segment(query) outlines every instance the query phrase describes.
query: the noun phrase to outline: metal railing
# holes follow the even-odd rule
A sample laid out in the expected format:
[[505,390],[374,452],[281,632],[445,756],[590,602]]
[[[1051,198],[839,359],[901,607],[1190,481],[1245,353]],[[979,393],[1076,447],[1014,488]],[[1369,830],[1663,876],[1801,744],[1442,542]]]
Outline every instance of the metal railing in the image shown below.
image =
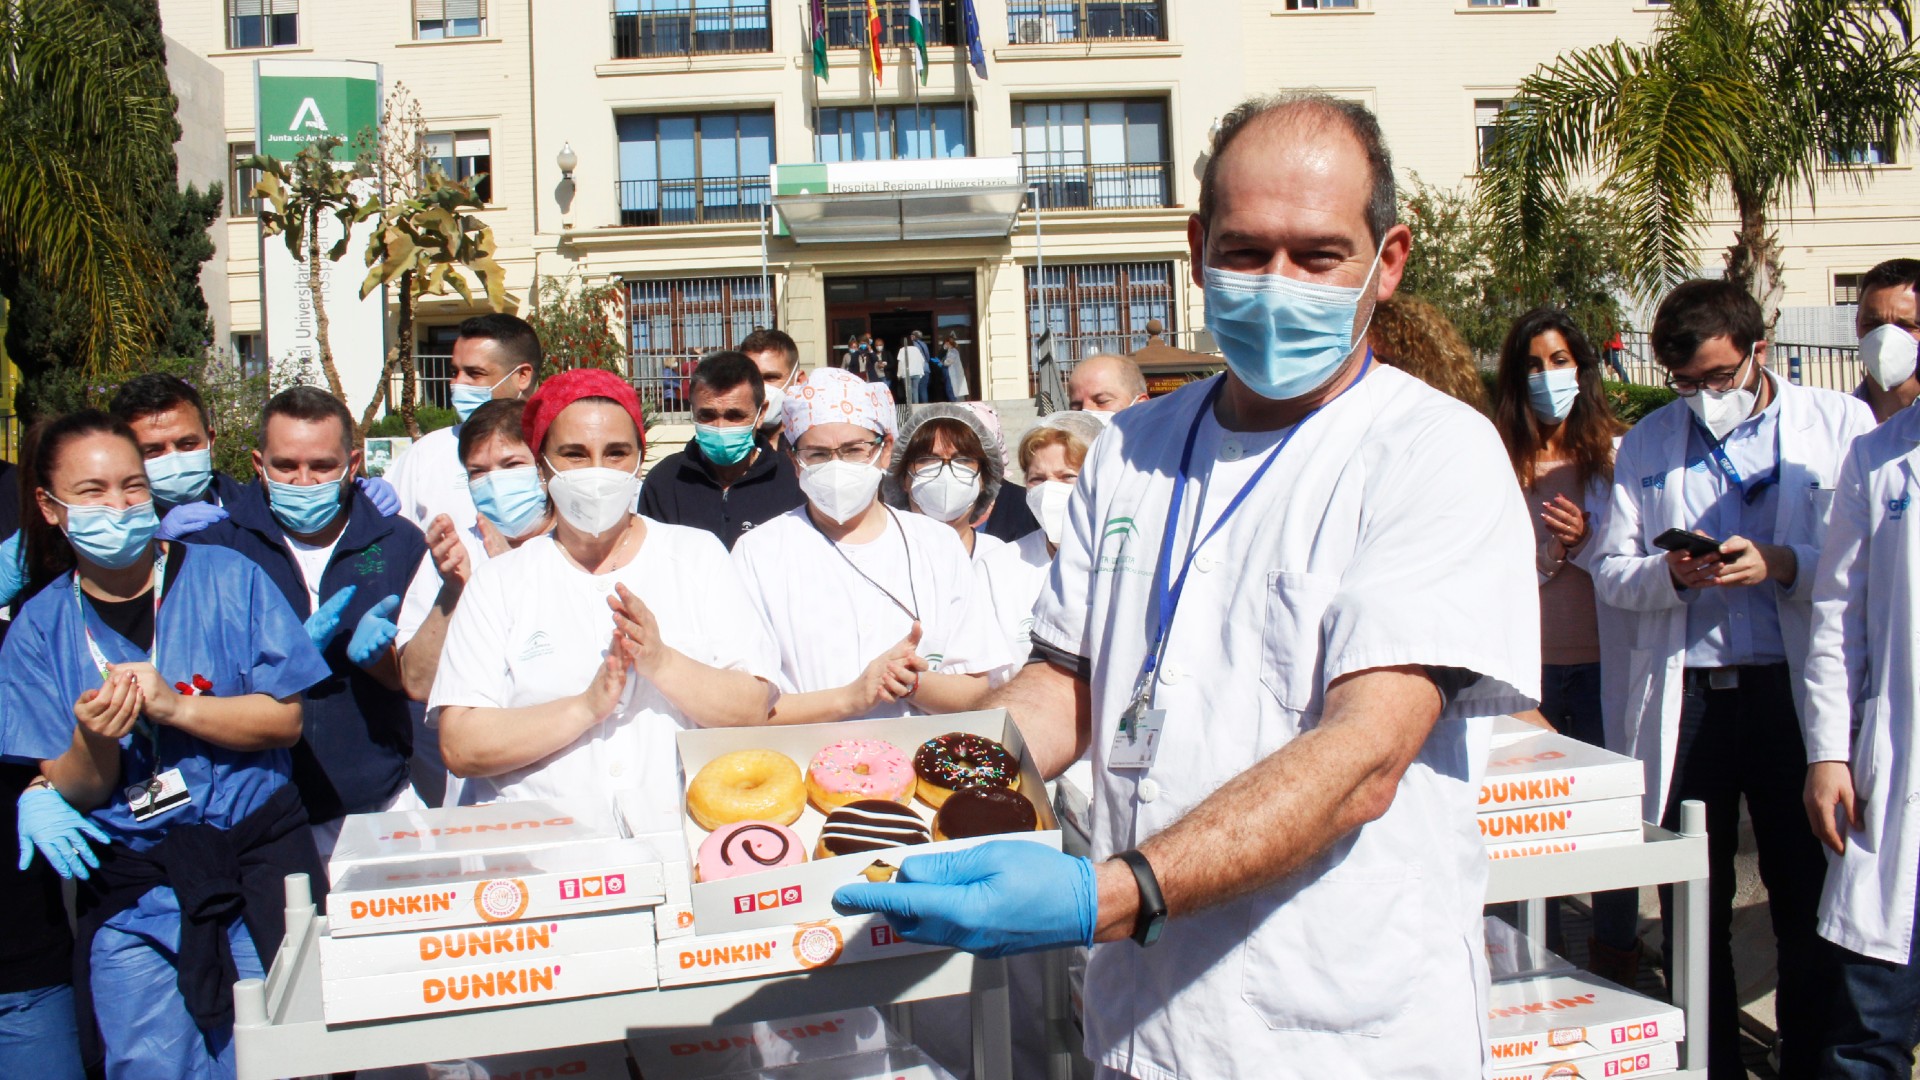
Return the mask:
[[630,59],[667,56],[765,52],[771,51],[770,9],[767,1],[740,0],[715,5],[704,0],[696,9],[691,3],[678,11],[616,11],[611,14],[614,59]]
[[[827,44],[831,48],[865,47],[867,43],[867,0],[824,0]],[[957,0],[926,0],[921,4],[926,44],[930,46],[958,44],[962,39],[958,26]],[[881,25],[879,40],[883,48],[911,45],[908,0],[879,0],[876,6]]]
[[[1769,367],[1795,384],[1848,392],[1857,388],[1864,375],[1857,347],[1774,342],[1769,347]],[[1621,334],[1622,348],[1616,351],[1603,348],[1601,353],[1608,363],[1608,378],[1625,377],[1628,381],[1645,385],[1663,385],[1669,372],[1655,360],[1646,332],[1634,331]]]
[[[1072,335],[1058,335],[1052,338],[1055,360],[1064,379],[1080,361],[1095,354],[1106,353],[1126,355],[1147,345],[1148,336],[1144,332],[1122,333],[1115,332]],[[1211,338],[1202,330],[1165,331],[1160,337],[1165,344],[1217,357],[1218,351]]]
[[642,403],[643,411],[653,423],[691,423],[690,393],[691,373],[699,361],[696,357],[677,358],[640,355],[631,358],[632,369],[628,379]]
[[[451,409],[451,356],[447,354],[415,354],[416,403],[420,407]],[[404,375],[396,372],[389,380],[387,412],[398,413],[403,399]]]
[[620,225],[626,227],[713,223],[759,222],[770,194],[769,178],[760,177],[717,177],[677,180],[624,180],[618,182]]
[[1160,0],[1008,0],[1008,42],[1015,45],[1098,40],[1167,40],[1165,6]]
[[1022,166],[1023,180],[1033,192],[1037,206],[1042,209],[1158,208],[1171,205],[1170,164],[1165,161],[1120,164]]

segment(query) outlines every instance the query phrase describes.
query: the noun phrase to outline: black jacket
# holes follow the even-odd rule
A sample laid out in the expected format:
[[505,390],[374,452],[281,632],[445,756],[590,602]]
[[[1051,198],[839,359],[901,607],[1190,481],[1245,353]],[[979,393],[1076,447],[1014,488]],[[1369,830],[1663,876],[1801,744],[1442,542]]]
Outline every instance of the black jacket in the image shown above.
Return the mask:
[[718,537],[729,550],[745,532],[805,503],[789,455],[773,450],[761,436],[756,440],[757,456],[734,484],[724,489],[714,475],[712,465],[693,441],[682,451],[663,459],[647,474],[640,496],[640,513],[657,521],[702,529]]

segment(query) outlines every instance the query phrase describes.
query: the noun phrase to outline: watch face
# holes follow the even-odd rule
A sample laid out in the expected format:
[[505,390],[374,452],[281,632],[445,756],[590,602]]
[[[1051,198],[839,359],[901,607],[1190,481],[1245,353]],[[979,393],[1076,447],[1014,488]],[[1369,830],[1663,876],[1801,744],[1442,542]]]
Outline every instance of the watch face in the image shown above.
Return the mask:
[[1159,939],[1167,920],[1165,915],[1158,915],[1149,920],[1140,943],[1142,947],[1148,947],[1154,945]]

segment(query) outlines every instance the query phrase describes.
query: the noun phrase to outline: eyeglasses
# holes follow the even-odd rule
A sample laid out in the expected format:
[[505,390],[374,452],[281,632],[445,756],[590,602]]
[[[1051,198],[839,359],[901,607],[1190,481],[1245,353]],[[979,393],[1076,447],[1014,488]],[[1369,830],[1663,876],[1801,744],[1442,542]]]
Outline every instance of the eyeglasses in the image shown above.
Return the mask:
[[796,449],[795,457],[803,466],[812,467],[825,464],[834,459],[853,464],[869,464],[878,452],[885,439],[877,437],[870,441],[845,445],[835,448],[823,448],[813,447]]
[[955,479],[963,483],[968,483],[979,477],[981,470],[980,463],[974,459],[963,457],[948,459],[930,456],[917,459],[910,464],[908,471],[911,476],[919,480],[932,480],[937,478],[943,468],[951,471]]
[[1678,395],[1685,397],[1695,396],[1703,389],[1719,393],[1723,393],[1733,388],[1741,370],[1745,367],[1744,362],[1741,366],[1729,371],[1719,372],[1700,379],[1669,377],[1664,381],[1664,385]]

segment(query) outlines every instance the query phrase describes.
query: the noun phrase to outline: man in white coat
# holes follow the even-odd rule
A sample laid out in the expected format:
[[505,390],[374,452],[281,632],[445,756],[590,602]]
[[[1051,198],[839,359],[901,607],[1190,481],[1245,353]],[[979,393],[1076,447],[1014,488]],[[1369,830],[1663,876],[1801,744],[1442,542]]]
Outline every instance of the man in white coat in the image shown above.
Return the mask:
[[845,886],[834,898],[842,910],[883,910],[903,937],[999,955],[1096,941],[1084,986],[1086,1049],[1106,1074],[1149,1078],[1471,1077],[1485,1074],[1484,854],[1472,814],[1494,716],[1532,707],[1538,691],[1538,620],[1529,524],[1498,437],[1481,415],[1372,358],[1364,335],[1374,304],[1397,288],[1412,238],[1396,221],[1392,168],[1374,115],[1358,103],[1309,94],[1247,103],[1222,118],[1188,230],[1194,277],[1230,372],[1120,413],[1080,471],[1050,584],[1038,603],[1033,639],[1046,661],[1030,664],[991,701],[1010,708],[1043,773],[1055,776],[1091,744],[1095,777],[1092,861],[1005,839],[946,856],[906,857],[894,882]]
[[1920,486],[1920,414],[1908,407],[1855,443],[1842,470],[1813,594],[1812,640],[1806,669],[1807,699],[1803,724],[1809,762],[1804,798],[1813,831],[1831,850],[1818,922],[1821,936],[1841,947],[1839,1009],[1822,1061],[1822,1077],[1906,1079],[1913,1072],[1916,1017],[1920,1017],[1920,969],[1912,955],[1920,845],[1920,774],[1913,754],[1920,703],[1914,674],[1920,661],[1915,614],[1920,601],[1920,522],[1913,507]]
[[[1711,1077],[1741,1077],[1731,940],[1740,801],[1746,797],[1779,956],[1778,1006],[1783,1077],[1811,1076],[1831,987],[1831,965],[1814,928],[1824,864],[1797,798],[1807,767],[1796,710],[1803,711],[1812,583],[1841,461],[1854,438],[1874,426],[1866,404],[1842,393],[1796,387],[1769,371],[1760,305],[1732,281],[1695,280],[1677,287],[1660,305],[1649,337],[1680,399],[1654,411],[1625,436],[1617,455],[1611,499],[1591,562],[1597,597],[1628,617],[1602,620],[1603,699],[1609,744],[1645,763],[1648,818],[1676,828],[1682,800],[1699,799],[1707,806],[1711,873],[1708,1062]],[[1664,548],[1663,535],[1674,530],[1711,537],[1696,556]],[[1663,914],[1670,916],[1670,890],[1661,890]]]

